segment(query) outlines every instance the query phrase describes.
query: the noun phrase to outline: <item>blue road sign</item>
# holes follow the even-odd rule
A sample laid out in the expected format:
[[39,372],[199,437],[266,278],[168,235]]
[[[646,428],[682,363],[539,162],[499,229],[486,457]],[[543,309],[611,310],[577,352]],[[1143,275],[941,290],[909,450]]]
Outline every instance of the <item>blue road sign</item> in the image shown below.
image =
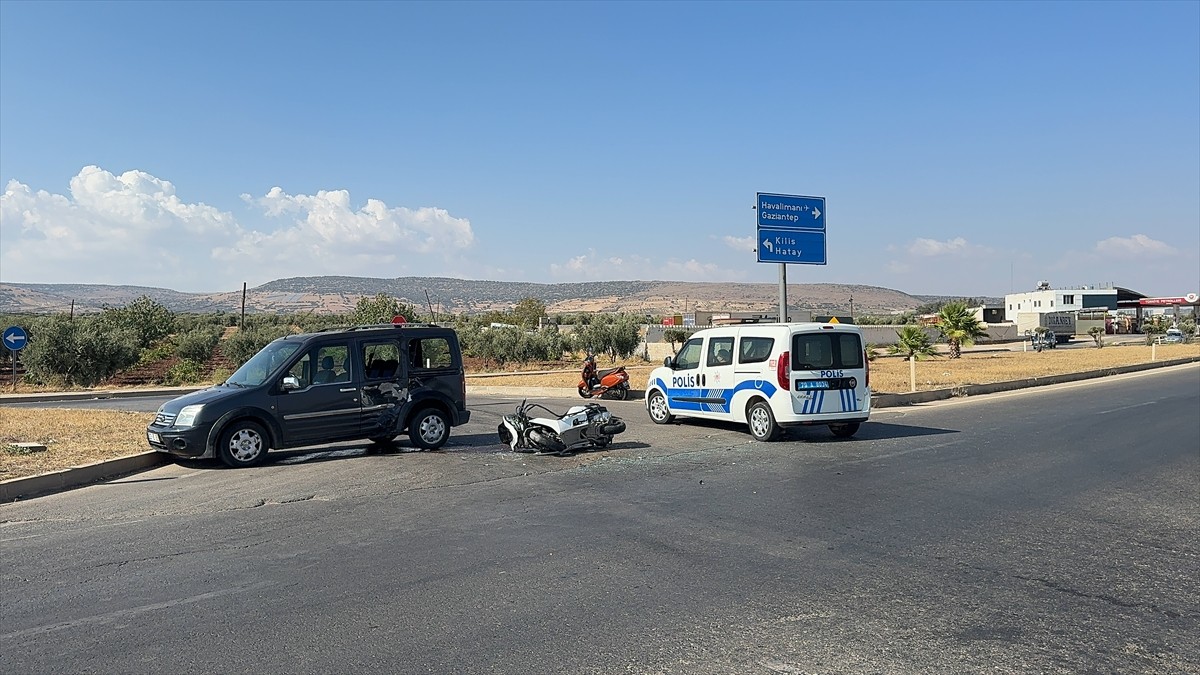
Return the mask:
[[774,194],[770,193],[757,193],[757,209],[758,224],[759,228],[817,230],[822,232],[826,230],[825,205],[825,197],[818,197]]
[[23,328],[16,326],[12,326],[4,329],[2,339],[5,347],[12,351],[19,351],[26,345],[27,339],[27,335]]
[[806,264],[826,265],[826,243],[825,232],[819,231],[759,227],[757,243],[758,262]]

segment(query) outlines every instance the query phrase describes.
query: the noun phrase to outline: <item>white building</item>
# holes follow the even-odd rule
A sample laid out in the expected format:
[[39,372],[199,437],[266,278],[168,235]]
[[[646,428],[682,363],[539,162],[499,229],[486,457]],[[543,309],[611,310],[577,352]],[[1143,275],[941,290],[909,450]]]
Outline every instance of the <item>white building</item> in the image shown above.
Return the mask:
[[1085,287],[1066,289],[1053,289],[1048,282],[1043,281],[1038,283],[1038,289],[1030,292],[1005,295],[1005,320],[1016,323],[1019,313],[1036,313],[1043,314],[1052,312],[1090,310],[1117,310],[1118,289],[1114,287],[1107,288]]

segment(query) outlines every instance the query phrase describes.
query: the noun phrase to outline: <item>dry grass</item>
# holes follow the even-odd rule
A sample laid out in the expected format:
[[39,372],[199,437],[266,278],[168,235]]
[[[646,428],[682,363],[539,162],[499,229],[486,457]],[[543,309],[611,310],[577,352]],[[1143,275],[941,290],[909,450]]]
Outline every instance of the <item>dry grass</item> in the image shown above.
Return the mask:
[[[0,480],[24,477],[142,452],[149,450],[145,437],[145,428],[154,417],[154,413],[111,411],[19,408],[0,407]],[[46,452],[19,454],[12,452],[10,444],[16,442],[36,442],[47,446]]]
[[[1081,348],[1047,350],[1040,353],[1032,351],[965,352],[961,359],[950,359],[944,356],[917,361],[917,391],[924,391],[971,384],[980,384],[1095,370],[1149,362],[1152,354],[1150,346],[1140,345],[1107,346],[1103,349]],[[904,393],[910,391],[910,367],[908,361],[898,357],[880,357],[871,363],[871,383],[873,391],[880,393]],[[468,377],[469,384],[493,386],[537,386],[574,388],[579,380],[578,370],[566,370],[560,373],[534,376],[516,374],[483,378]],[[1157,345],[1154,357],[1161,360],[1200,356],[1200,344]],[[648,374],[657,365],[629,361],[626,365],[634,389],[643,389]],[[612,366],[601,363],[602,369]]]
[[[152,413],[55,409],[0,408],[0,480],[22,477],[146,451],[145,427],[153,417]],[[961,359],[933,358],[917,362],[917,388],[922,391],[971,384],[978,384],[1110,368],[1151,361],[1151,346],[1127,345],[1093,349],[1061,349],[1042,352],[967,352]],[[525,386],[574,388],[579,380],[577,363],[562,371],[543,375],[507,375],[487,378],[468,376],[468,384],[482,386]],[[879,393],[901,393],[909,391],[909,363],[899,358],[883,357],[875,360],[871,367],[872,389]],[[1160,345],[1155,349],[1158,360],[1200,356],[1200,344]],[[632,388],[641,389],[654,365],[634,360],[624,363],[630,372]],[[37,441],[49,447],[45,453],[13,454],[5,449],[11,442]],[[612,366],[602,362],[602,369]]]

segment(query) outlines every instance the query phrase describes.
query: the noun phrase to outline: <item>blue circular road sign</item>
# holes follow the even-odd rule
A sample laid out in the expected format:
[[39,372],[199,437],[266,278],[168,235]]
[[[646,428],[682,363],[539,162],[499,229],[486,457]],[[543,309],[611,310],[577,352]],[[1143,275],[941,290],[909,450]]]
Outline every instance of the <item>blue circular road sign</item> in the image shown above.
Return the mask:
[[27,335],[24,329],[19,326],[12,326],[7,328],[3,331],[2,340],[5,347],[12,351],[18,351],[25,347],[27,340]]

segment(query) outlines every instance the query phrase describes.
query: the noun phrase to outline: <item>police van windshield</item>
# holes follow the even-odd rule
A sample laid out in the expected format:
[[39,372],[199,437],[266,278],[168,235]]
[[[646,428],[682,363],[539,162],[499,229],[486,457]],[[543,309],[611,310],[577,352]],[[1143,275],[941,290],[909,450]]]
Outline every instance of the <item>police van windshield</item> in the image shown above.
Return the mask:
[[815,370],[863,368],[863,350],[859,336],[852,333],[821,332],[794,335],[791,360],[793,370]]
[[299,342],[278,340],[267,345],[233,373],[226,383],[234,385],[250,387],[260,385],[267,381],[271,374],[276,370],[294,354],[300,346]]

